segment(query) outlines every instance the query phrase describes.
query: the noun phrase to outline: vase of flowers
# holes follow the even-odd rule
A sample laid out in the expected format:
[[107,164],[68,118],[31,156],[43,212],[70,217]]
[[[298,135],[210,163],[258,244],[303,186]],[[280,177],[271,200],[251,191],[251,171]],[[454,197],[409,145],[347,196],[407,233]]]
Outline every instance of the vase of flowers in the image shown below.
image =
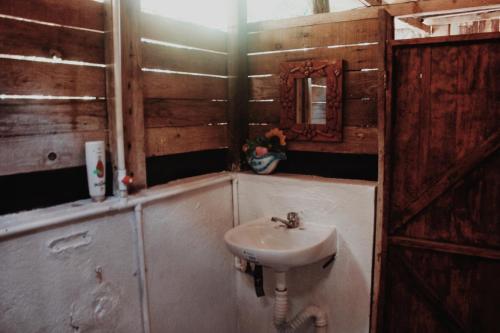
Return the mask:
[[259,136],[252,140],[248,139],[242,149],[246,156],[247,164],[258,174],[270,174],[275,170],[281,160],[286,160],[286,137],[280,129],[274,128],[269,131],[263,136]]

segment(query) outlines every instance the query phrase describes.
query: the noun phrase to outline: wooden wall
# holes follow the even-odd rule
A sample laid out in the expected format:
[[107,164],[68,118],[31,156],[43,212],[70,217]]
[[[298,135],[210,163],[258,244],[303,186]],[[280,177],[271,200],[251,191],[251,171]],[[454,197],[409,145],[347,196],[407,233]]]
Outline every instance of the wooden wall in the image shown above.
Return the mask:
[[[105,8],[102,3],[88,0],[57,1],[53,0],[7,1],[0,2],[0,93],[0,175],[6,175],[65,168],[84,165],[84,141],[107,139],[106,89],[104,23]],[[159,156],[227,147],[226,121],[227,77],[226,33],[145,13],[141,13],[141,53],[132,55],[141,60],[144,116],[144,132],[146,157]],[[53,57],[63,60],[54,64]]]
[[146,157],[223,148],[227,147],[227,118],[226,114],[227,96],[227,76],[226,33],[192,24],[144,13],[141,19],[143,81],[144,113],[146,132]]
[[500,306],[500,291],[498,280],[500,273],[500,173],[499,131],[500,121],[500,33],[424,40],[396,41],[393,46],[392,116],[388,120],[392,129],[391,143],[385,146],[388,150],[386,174],[389,180],[383,195],[388,205],[386,212],[388,241],[385,288],[383,328],[380,332],[499,332],[498,313]]
[[[107,125],[105,94],[104,47],[103,32],[103,4],[94,1],[82,0],[67,0],[63,1],[51,0],[1,0],[0,5],[0,107],[0,175],[65,168],[84,164],[84,141],[106,139]],[[51,96],[43,98],[27,98],[32,95]],[[63,60],[57,63],[50,62],[54,57]],[[16,95],[21,99],[12,99]]]
[[377,154],[377,126],[378,102],[383,96],[383,75],[385,71],[384,53],[385,41],[388,37],[385,22],[387,16],[376,11],[368,11],[360,17],[330,15],[327,22],[323,16],[318,16],[318,22],[314,22],[314,17],[310,17],[306,20],[293,19],[249,24],[248,46],[249,58],[250,91],[249,118],[251,135],[259,134],[271,127],[279,126],[280,109],[279,92],[279,66],[280,62],[308,59],[328,60],[344,59],[343,106],[344,141],[340,143],[317,144],[319,143],[294,142],[289,146],[290,150]]

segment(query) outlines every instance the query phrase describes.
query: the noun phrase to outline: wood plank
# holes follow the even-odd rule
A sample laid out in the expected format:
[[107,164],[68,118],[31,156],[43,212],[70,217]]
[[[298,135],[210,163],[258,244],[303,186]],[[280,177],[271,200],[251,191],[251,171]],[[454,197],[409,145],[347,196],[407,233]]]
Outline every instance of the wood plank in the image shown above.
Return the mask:
[[142,13],[141,24],[142,37],[153,40],[181,45],[222,52],[226,52],[226,33],[222,31],[205,27],[190,23],[178,21],[164,17],[147,13]]
[[227,75],[227,55],[190,49],[171,47],[148,43],[142,43],[142,67],[154,69],[165,69],[175,71],[206,74],[219,75],[223,76]]
[[433,14],[445,13],[449,13],[449,11],[461,11],[491,7],[492,8],[498,8],[498,0],[425,0],[423,1],[409,1],[407,2],[384,6],[391,16],[399,16],[420,13],[426,13],[433,12]]
[[[376,98],[377,94],[378,80],[378,75],[377,71],[350,71],[344,72],[344,84],[343,82],[344,99]],[[273,75],[274,76],[262,77],[253,77],[249,78],[250,90],[250,100],[277,99],[281,96],[279,91],[280,83],[279,76]]]
[[[376,100],[348,99],[343,102],[343,123],[345,126],[358,127],[377,127],[377,104]],[[279,101],[275,101],[271,102],[249,102],[249,123],[264,123],[279,124],[280,120],[281,105]]]
[[65,168],[80,166],[85,164],[85,160],[84,145],[86,141],[101,140],[106,140],[107,134],[105,131],[95,131],[91,132],[80,132],[64,133],[52,135],[38,135],[0,138],[0,171],[0,175],[7,175],[32,172]]
[[390,42],[391,46],[406,46],[415,45],[438,44],[444,44],[465,42],[484,41],[500,39],[500,32],[494,32],[490,33],[482,33],[452,36],[421,38],[412,39],[394,40]]
[[485,159],[499,149],[500,145],[500,133],[496,132],[471,153],[456,162],[454,166],[448,169],[442,177],[432,185],[406,208],[399,211],[394,212],[392,216],[393,223],[391,226],[390,233],[393,234],[408,223],[420,212],[459,181],[467,174],[481,163]]
[[2,68],[2,74],[0,77],[0,90],[3,94],[36,95],[77,96],[88,96],[105,97],[105,72],[103,68],[83,66],[26,61],[6,59],[0,59],[0,68]]
[[[377,154],[377,128],[343,127],[343,142],[339,143],[304,142],[290,142],[288,145],[288,150],[295,151],[309,151],[318,152],[337,153],[360,154]],[[262,135],[275,126],[269,125],[249,125],[250,137],[254,137],[258,135]]]
[[106,103],[103,101],[71,101],[49,100],[0,100],[0,137],[11,136],[23,136],[39,134],[48,134],[78,131],[104,131],[107,126]]
[[227,161],[227,169],[233,171],[240,171],[242,162],[242,153],[241,148],[248,137],[249,90],[248,87],[248,55],[247,44],[248,34],[246,29],[247,25],[247,4],[246,0],[236,0],[230,2],[229,8],[230,18],[228,26],[228,35],[227,47],[228,51],[227,64],[228,71],[227,90],[228,101],[227,116],[228,121],[227,136],[228,148]]
[[433,241],[422,239],[417,239],[408,237],[394,236],[389,237],[389,243],[392,245],[407,248],[414,248],[461,255],[496,260],[500,260],[500,250],[496,249],[487,248],[449,243]]
[[95,1],[67,0],[25,0],[21,1],[17,0],[2,0],[0,3],[0,14],[14,16],[32,20],[47,22],[63,25],[104,31],[104,15],[103,4]]
[[256,22],[252,22],[248,23],[248,32],[254,32],[277,29],[285,29],[293,27],[305,26],[343,22],[349,22],[369,19],[378,17],[378,8],[363,8],[361,9],[357,9],[339,12],[318,14],[275,20],[271,20]]
[[359,1],[368,6],[380,6],[382,4],[382,0],[359,0]]
[[203,126],[201,127],[176,127],[150,128],[146,130],[146,153],[148,157],[155,156],[161,156],[173,154],[197,151],[215,149],[226,148],[228,144],[227,139],[227,126]]
[[143,72],[144,90],[144,98],[151,98],[186,99],[200,99],[204,100],[219,99],[227,99],[227,79],[211,77],[176,74],[172,74],[153,72]]
[[443,12],[451,10],[469,10],[480,7],[488,7],[495,8],[498,4],[498,0],[427,0],[421,1],[407,0],[403,0],[398,3],[387,4],[380,6],[373,6],[365,8],[359,8],[345,11],[304,16],[285,19],[263,21],[259,22],[252,22],[248,24],[248,31],[252,32],[276,29],[283,29],[293,27],[348,21],[355,21],[378,17],[378,13],[380,9],[385,9],[393,16],[409,15],[417,13],[438,12]]
[[144,102],[145,116],[145,124],[146,128],[163,127],[202,126],[210,124],[222,123],[227,121],[226,109],[227,107],[227,102],[217,102],[202,100],[178,100],[156,99],[146,99]]
[[387,47],[389,41],[394,38],[394,19],[384,10],[379,10],[379,40],[378,47],[379,73],[376,110],[378,130],[378,175],[374,235],[374,252],[372,282],[372,289],[370,327],[370,333],[383,332],[384,307],[386,286],[387,256],[387,232],[389,212],[390,174],[390,165],[392,129],[392,105],[391,101],[392,85],[392,50]]
[[377,45],[357,45],[347,47],[331,48],[323,47],[305,51],[285,52],[251,55],[248,57],[249,65],[249,75],[278,74],[280,70],[279,66],[281,62],[307,60],[318,60],[343,59],[344,69],[349,71],[358,70],[369,68],[377,68],[379,63],[378,59],[379,57]]
[[416,291],[425,298],[425,299],[432,308],[434,312],[438,314],[440,319],[441,319],[451,332],[458,333],[466,333],[465,326],[461,321],[453,312],[444,301],[443,302],[437,293],[425,280],[416,269],[414,269],[400,253],[394,252],[388,259],[407,276],[407,280],[411,285],[412,289]]
[[394,49],[394,70],[391,87],[394,98],[394,121],[393,142],[391,147],[397,154],[391,164],[392,171],[391,176],[391,211],[393,206],[404,206],[403,200],[409,197],[415,197],[417,192],[418,173],[413,166],[420,165],[420,156],[416,153],[419,149],[419,128],[423,127],[420,123],[422,119],[421,114],[427,114],[428,106],[424,104],[425,91],[430,67],[429,52],[427,48]]
[[402,17],[404,18],[400,18],[400,20],[413,27],[429,35],[432,31],[432,27],[423,23],[423,19],[412,17]]
[[248,49],[249,53],[315,47],[322,47],[336,45],[341,45],[374,42],[378,42],[378,19],[369,19],[364,21],[334,23],[284,29],[264,31],[249,34],[248,39]]
[[86,62],[104,64],[104,42],[102,33],[40,24],[0,17],[0,53],[28,56],[34,56],[51,58],[55,56],[64,60],[82,61]]

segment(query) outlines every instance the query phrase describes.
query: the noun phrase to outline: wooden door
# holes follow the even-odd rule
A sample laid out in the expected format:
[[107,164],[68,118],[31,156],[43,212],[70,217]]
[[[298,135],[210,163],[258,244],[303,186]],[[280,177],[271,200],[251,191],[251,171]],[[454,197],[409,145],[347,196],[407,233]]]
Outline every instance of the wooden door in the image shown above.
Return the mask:
[[499,151],[500,105],[500,33],[393,42],[389,52],[392,67],[391,100],[387,128],[393,129],[387,144],[386,173],[387,177],[384,199],[386,203],[386,245],[384,291],[381,301],[383,309],[381,332],[476,332],[487,333],[500,332],[500,155]]

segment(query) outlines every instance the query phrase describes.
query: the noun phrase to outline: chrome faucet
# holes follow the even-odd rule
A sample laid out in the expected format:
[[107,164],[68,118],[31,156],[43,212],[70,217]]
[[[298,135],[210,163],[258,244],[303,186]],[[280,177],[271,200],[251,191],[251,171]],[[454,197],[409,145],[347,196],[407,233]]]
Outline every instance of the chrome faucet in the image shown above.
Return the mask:
[[286,220],[278,217],[272,217],[271,220],[273,222],[278,222],[282,223],[288,227],[286,228],[295,228],[299,227],[300,221],[300,219],[298,213],[294,212],[291,212],[287,213],[287,218]]

